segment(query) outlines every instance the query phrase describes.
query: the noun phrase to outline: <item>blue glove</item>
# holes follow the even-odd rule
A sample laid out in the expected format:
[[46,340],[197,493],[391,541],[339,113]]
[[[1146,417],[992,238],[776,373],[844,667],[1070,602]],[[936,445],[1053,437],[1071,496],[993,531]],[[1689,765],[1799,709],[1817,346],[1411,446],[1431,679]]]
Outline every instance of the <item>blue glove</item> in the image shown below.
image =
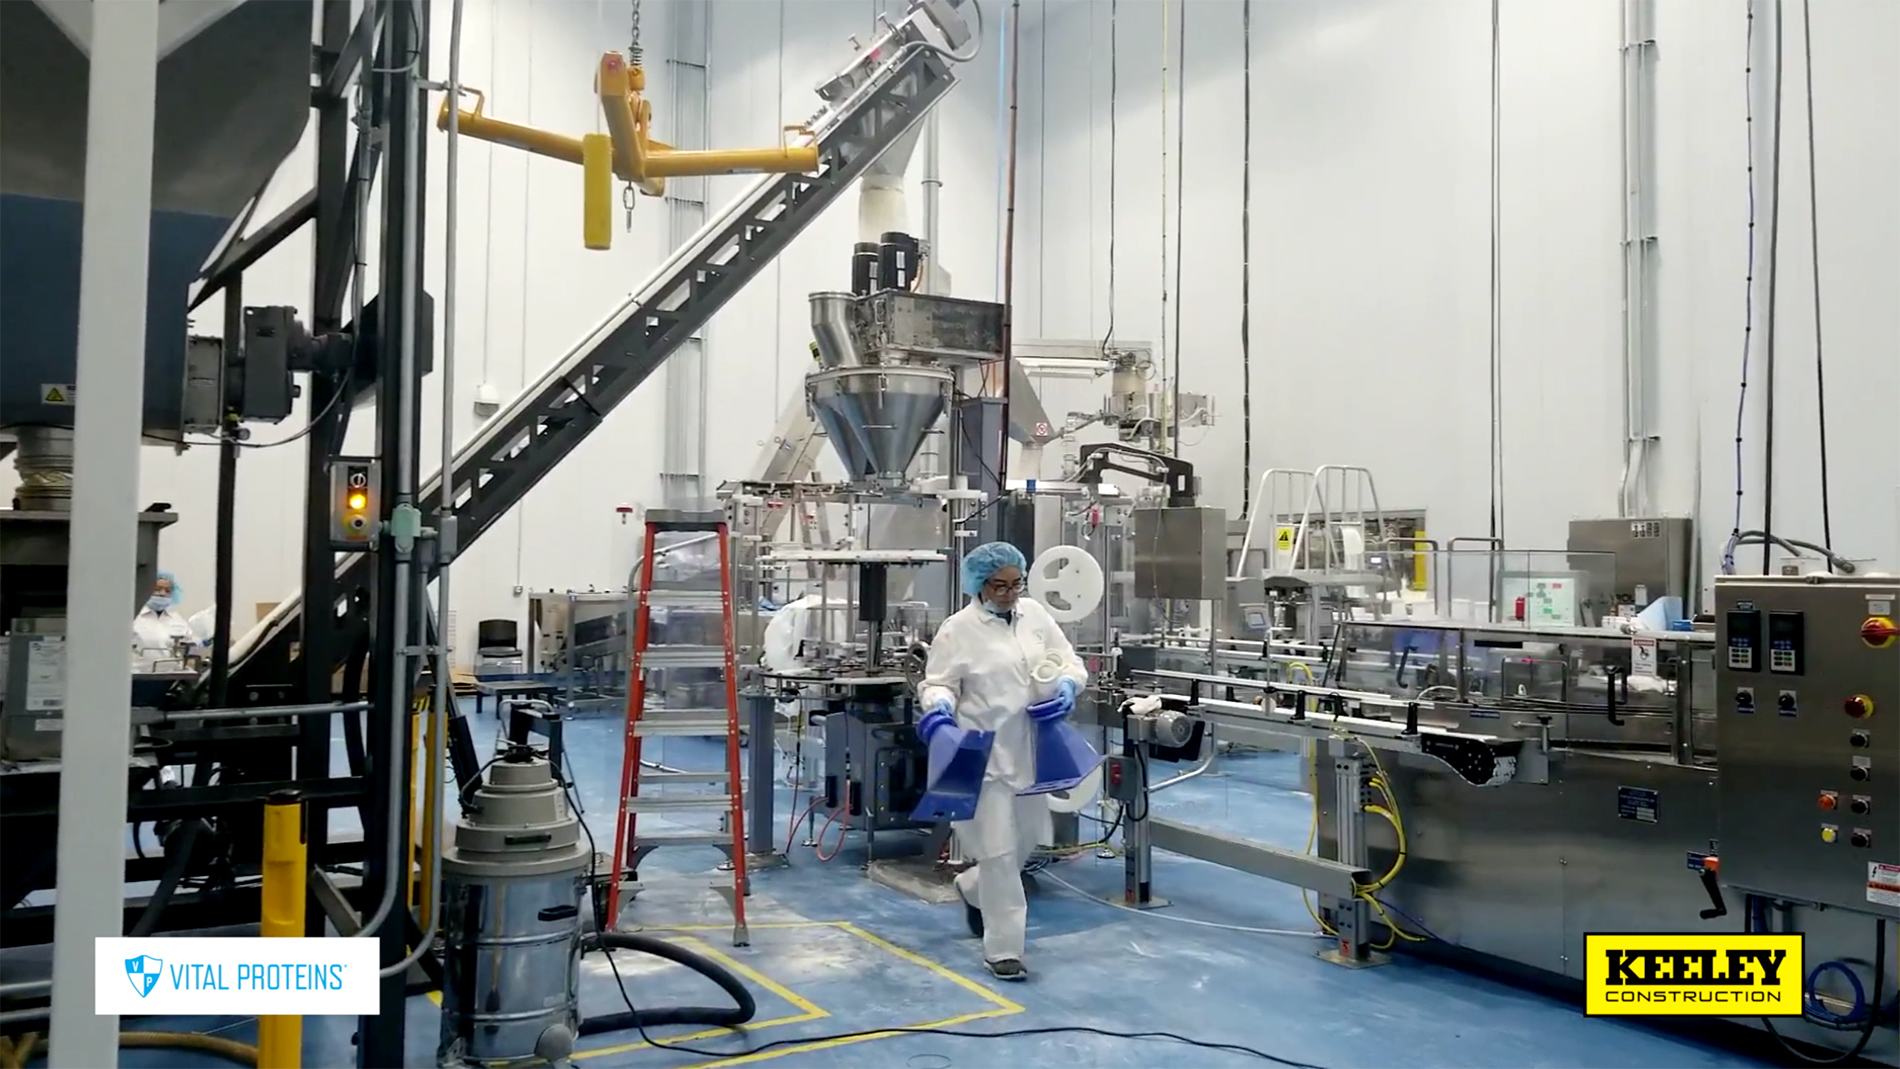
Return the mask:
[[1060,688],[1055,696],[1029,705],[1025,711],[1032,721],[1043,722],[1058,720],[1068,715],[1073,708],[1073,702]]
[[1074,680],[1064,677],[1059,680],[1057,686],[1057,694],[1065,699],[1070,709],[1073,709],[1078,693],[1078,687]]
[[936,733],[946,727],[954,726],[953,706],[948,701],[939,701],[930,708],[918,722],[917,729],[920,738],[927,744]]

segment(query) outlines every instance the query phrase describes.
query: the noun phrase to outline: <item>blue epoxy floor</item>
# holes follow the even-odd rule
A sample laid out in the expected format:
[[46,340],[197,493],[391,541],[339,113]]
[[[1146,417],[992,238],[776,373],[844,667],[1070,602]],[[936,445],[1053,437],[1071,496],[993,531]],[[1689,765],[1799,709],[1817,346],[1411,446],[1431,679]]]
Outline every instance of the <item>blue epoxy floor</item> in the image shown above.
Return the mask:
[[[1312,928],[1296,890],[1185,858],[1156,854],[1155,887],[1175,905],[1146,915],[1114,908],[1045,879],[1031,910],[1028,984],[1000,984],[986,975],[957,907],[928,905],[868,881],[855,835],[836,860],[823,864],[795,840],[790,867],[756,873],[748,906],[753,945],[731,948],[724,905],[707,890],[718,855],[700,849],[659,850],[643,869],[646,888],[622,918],[741,964],[760,1005],[751,1037],[708,1036],[692,1046],[735,1055],[761,1042],[932,1022],[981,1033],[1076,1024],[1117,1031],[1169,1030],[1206,1041],[1246,1044],[1285,1059],[1327,1067],[1709,1067],[1765,1064],[1631,1024],[1583,1017],[1576,1007],[1443,967],[1404,957],[1386,968],[1353,971],[1317,960],[1317,939],[1240,932],[1188,922],[1299,930]],[[1137,1041],[1069,1033],[996,1039],[903,1035],[840,1044],[780,1047],[749,1060],[791,1067],[904,1066],[925,1069],[1006,1065],[1216,1067],[1268,1064],[1252,1057],[1162,1041]],[[1223,757],[1212,773],[1156,796],[1155,812],[1297,848],[1306,838],[1310,807],[1292,754]],[[610,847],[620,756],[618,725],[601,718],[568,726],[573,768],[596,840]],[[623,953],[616,960],[638,1006],[714,1002],[722,996],[710,984],[669,965]],[[585,1039],[579,1065],[683,1067],[733,1062],[674,1051],[655,1051],[631,1035]],[[306,1020],[306,1066],[353,1066],[353,1019]],[[1120,887],[1122,863],[1090,854],[1048,871],[1092,896]],[[408,1006],[410,1066],[433,1065],[437,1012],[420,997]],[[647,758],[682,768],[709,768],[719,761],[715,747],[695,739],[647,746]],[[582,967],[583,1012],[623,1009],[604,962],[595,956]],[[255,1036],[250,1020],[127,1021],[127,1027],[206,1029],[247,1041]],[[125,1052],[127,1067],[219,1064],[180,1052]],[[790,791],[780,788],[778,842],[784,843]],[[493,719],[477,725],[478,749],[492,743]]]

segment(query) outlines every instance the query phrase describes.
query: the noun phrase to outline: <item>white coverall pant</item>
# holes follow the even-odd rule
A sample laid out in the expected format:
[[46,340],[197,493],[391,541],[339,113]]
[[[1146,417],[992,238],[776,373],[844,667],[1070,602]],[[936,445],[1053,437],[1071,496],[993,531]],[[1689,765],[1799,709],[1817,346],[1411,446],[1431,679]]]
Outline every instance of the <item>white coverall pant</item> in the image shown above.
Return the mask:
[[983,951],[986,962],[1023,959],[1028,907],[1020,871],[1035,849],[1050,837],[1050,812],[1046,795],[1018,796],[1007,785],[992,779],[983,783],[974,820],[956,824],[960,847],[973,856],[978,863],[956,876],[955,884],[964,901],[980,909],[983,919]]

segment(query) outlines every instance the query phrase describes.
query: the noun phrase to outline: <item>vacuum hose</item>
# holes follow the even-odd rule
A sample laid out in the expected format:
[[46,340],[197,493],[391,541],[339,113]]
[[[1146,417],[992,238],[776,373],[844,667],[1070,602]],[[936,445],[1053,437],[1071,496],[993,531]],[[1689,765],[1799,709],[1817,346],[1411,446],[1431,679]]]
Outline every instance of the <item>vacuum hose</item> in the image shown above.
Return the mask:
[[691,951],[649,935],[630,933],[588,933],[585,938],[584,951],[625,949],[648,954],[674,962],[711,980],[730,996],[735,1005],[731,1008],[692,1006],[675,1006],[626,1011],[587,1017],[581,1023],[579,1031],[582,1036],[668,1025],[695,1025],[734,1027],[747,1023],[755,1016],[757,1008],[754,997],[732,973],[714,962]]

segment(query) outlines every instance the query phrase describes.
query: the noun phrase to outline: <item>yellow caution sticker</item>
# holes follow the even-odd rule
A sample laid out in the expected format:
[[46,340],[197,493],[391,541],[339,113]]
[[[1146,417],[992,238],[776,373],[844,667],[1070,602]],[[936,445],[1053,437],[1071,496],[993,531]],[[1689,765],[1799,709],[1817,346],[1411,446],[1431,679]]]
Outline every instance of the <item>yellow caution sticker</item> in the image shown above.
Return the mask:
[[1290,552],[1294,546],[1295,534],[1295,528],[1283,526],[1277,528],[1275,543],[1276,550],[1283,552]]
[[41,389],[42,403],[50,405],[71,406],[75,404],[75,387],[71,384],[42,384]]

